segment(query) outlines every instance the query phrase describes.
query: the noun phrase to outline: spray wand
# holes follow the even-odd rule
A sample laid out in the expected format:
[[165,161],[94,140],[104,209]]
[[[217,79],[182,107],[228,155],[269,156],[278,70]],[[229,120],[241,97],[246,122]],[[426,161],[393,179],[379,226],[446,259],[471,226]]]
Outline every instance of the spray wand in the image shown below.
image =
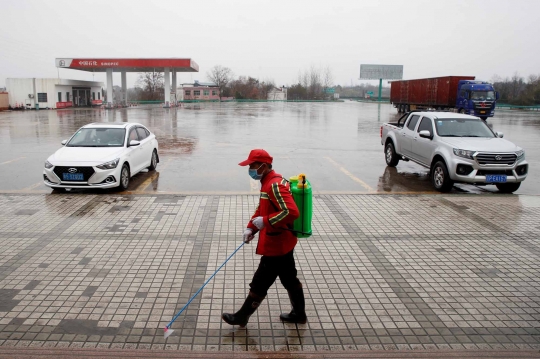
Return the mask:
[[165,339],[171,335],[175,331],[169,328],[173,323],[181,314],[209,282],[234,255],[245,243],[243,241],[240,246],[235,250],[217,270],[210,276],[202,286],[189,300],[184,306],[172,319],[164,328],[164,337]]

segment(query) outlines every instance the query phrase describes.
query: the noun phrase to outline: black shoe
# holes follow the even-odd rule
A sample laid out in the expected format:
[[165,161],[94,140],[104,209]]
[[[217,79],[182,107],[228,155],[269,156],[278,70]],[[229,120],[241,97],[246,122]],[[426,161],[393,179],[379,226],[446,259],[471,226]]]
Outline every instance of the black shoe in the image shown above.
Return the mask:
[[305,314],[302,316],[296,314],[294,310],[293,310],[288,314],[284,313],[280,314],[280,317],[281,321],[291,323],[305,324],[307,321],[307,317]]
[[238,325],[241,327],[245,327],[247,324],[251,315],[255,312],[264,298],[259,296],[252,292],[250,292],[243,305],[239,311],[233,314],[227,313],[222,313],[222,319],[227,323],[231,325]]
[[291,302],[292,308],[291,312],[289,314],[283,313],[280,315],[280,319],[285,322],[303,324],[307,323],[307,317],[305,311],[305,302],[304,293],[302,287],[294,290],[288,291],[289,297]]

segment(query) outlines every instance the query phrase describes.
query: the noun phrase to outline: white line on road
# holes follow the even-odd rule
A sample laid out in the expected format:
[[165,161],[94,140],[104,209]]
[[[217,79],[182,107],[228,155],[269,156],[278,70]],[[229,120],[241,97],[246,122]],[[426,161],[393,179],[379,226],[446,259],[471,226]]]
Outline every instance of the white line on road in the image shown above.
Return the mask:
[[44,182],[40,182],[36,183],[32,185],[22,189],[21,191],[30,191],[36,188],[37,187],[38,187]]
[[366,183],[359,178],[355,176],[345,168],[340,165],[339,163],[335,162],[332,158],[328,157],[323,157],[339,169],[346,175],[354,181],[358,183],[363,187],[370,192],[376,192],[375,190]]
[[18,157],[20,158],[16,158],[12,160],[1,163],[0,164],[1,165],[3,165],[18,161],[23,159],[27,157]]

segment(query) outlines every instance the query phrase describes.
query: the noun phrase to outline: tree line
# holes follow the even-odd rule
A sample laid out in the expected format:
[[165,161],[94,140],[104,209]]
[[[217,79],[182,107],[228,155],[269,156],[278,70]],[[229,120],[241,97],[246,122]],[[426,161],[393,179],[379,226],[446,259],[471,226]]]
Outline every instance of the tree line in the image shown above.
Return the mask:
[[[207,72],[207,78],[219,88],[221,97],[232,97],[236,99],[249,99],[256,100],[267,99],[270,92],[277,87],[274,81],[270,79],[261,80],[251,76],[240,76],[236,77],[230,68],[219,65],[216,65]],[[297,79],[293,85],[287,88],[288,100],[317,100],[330,99],[333,95],[326,93],[325,89],[333,87],[333,76],[329,67],[322,68],[313,66],[305,71],[300,71]],[[129,99],[134,100],[152,100],[163,101],[164,95],[164,78],[162,73],[154,72],[146,72],[139,74],[135,87],[128,90]]]
[[[266,99],[271,90],[277,87],[274,81],[270,79],[261,80],[251,76],[240,76],[236,77],[230,68],[220,65],[216,65],[209,70],[206,75],[209,80],[217,85],[220,91],[221,97],[233,97],[237,99],[251,99],[255,100]],[[324,100],[331,99],[334,95],[327,93],[326,88],[334,88],[334,82],[332,72],[329,67],[318,67],[312,66],[307,69],[299,72],[298,77],[294,83],[287,88],[287,100]],[[499,102],[517,105],[535,105],[540,104],[540,75],[531,75],[525,78],[516,73],[511,77],[503,78],[497,75],[493,76],[492,83],[500,95]],[[128,89],[128,95],[131,100],[153,100],[164,101],[164,81],[163,74],[158,72],[147,72],[139,74],[135,88]],[[378,85],[362,84],[353,87],[339,86],[335,87],[335,92],[344,97],[363,97],[368,91],[372,91],[377,97]],[[389,87],[383,87],[383,97],[389,97]]]
[[492,82],[496,90],[500,94],[499,102],[508,104],[524,106],[536,105],[540,104],[540,75],[531,75],[526,79],[517,73],[516,73],[511,77],[502,78],[495,74],[492,79]]

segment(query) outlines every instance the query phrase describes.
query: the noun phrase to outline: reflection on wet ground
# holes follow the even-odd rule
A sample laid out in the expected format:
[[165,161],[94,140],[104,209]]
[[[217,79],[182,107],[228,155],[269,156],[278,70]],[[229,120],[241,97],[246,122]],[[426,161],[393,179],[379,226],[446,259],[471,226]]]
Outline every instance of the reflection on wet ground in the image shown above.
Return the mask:
[[[81,126],[94,122],[138,122],[150,128],[159,140],[161,161],[156,172],[143,172],[134,177],[130,186],[130,193],[172,192],[177,193],[257,193],[257,188],[248,177],[246,169],[236,166],[254,148],[265,148],[275,157],[275,170],[287,177],[303,172],[308,174],[317,193],[434,193],[427,170],[411,162],[402,162],[394,169],[386,167],[379,135],[380,124],[399,118],[396,110],[387,104],[372,104],[348,101],[340,103],[229,103],[188,104],[178,109],[165,109],[153,106],[113,110],[95,109],[13,112],[0,112],[0,191],[33,192],[52,192],[40,182],[44,159],[61,147],[59,142],[69,137]],[[537,142],[540,131],[540,112],[499,110],[495,118],[487,120],[495,130],[503,132],[506,138],[525,148],[530,166],[529,176],[517,193],[538,195],[540,147]],[[497,192],[494,186],[477,187],[469,185],[455,185],[453,193],[482,193]]]

